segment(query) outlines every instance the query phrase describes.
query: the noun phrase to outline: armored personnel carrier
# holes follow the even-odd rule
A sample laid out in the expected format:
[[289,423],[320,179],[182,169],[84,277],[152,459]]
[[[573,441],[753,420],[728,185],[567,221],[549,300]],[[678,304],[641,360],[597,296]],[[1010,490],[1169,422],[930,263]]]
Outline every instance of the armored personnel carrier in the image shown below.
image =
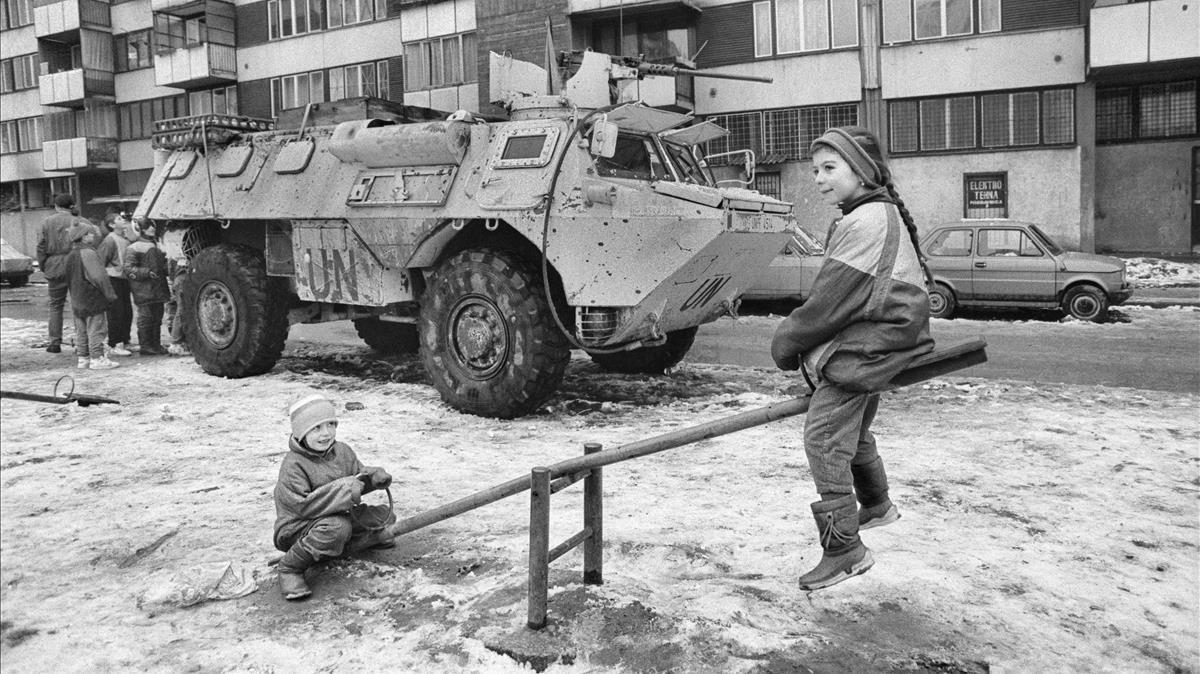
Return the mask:
[[386,352],[416,351],[444,402],[467,413],[511,419],[534,411],[556,390],[574,348],[585,350],[597,364],[618,372],[660,372],[683,359],[700,325],[736,310],[737,297],[785,244],[792,221],[791,205],[734,184],[717,183],[701,156],[701,144],[726,132],[685,115],[620,100],[621,83],[649,75],[675,75],[676,69],[588,52],[573,55],[575,74],[556,91],[552,79],[541,92],[511,89],[500,98],[511,114],[503,122],[461,111],[448,115],[397,107],[339,122],[309,108],[294,129],[274,128],[274,121],[212,115],[161,122],[154,141],[160,156],[133,217],[155,222],[169,254],[188,257],[190,270],[183,279],[180,320],[197,364],[213,376],[246,377],[270,371],[280,356],[291,324],[350,319],[369,347]]

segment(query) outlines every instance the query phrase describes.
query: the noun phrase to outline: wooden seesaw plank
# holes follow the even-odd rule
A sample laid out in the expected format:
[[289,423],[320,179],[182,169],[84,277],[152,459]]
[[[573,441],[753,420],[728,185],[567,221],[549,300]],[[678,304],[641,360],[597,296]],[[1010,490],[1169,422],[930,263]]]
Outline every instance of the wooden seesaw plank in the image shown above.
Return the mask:
[[[582,472],[764,424],[805,413],[809,405],[809,396],[803,396],[650,438],[629,443],[615,448],[564,460],[549,467],[551,479]],[[936,350],[917,359],[889,383],[887,390],[898,388],[987,361],[986,343],[981,337]],[[519,477],[474,493],[452,502],[398,521],[390,528],[393,535],[399,535],[411,532],[528,490],[532,487],[530,474]]]

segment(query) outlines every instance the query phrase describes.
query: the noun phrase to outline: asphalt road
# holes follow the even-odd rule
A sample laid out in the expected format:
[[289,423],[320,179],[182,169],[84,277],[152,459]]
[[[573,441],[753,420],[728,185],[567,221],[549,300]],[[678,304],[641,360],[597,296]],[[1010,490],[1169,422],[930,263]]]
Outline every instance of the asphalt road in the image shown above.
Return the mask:
[[[1115,386],[1186,393],[1200,393],[1200,317],[1168,309],[1146,309],[1142,311],[1164,311],[1164,320],[1133,324],[1080,325],[1058,323],[1059,315],[1034,313],[980,314],[933,322],[933,337],[943,345],[982,336],[988,343],[989,362],[963,371],[962,376],[1023,381]],[[769,357],[769,342],[779,318],[760,314],[743,321],[722,320],[702,327],[688,357],[689,361],[756,367],[774,367]],[[0,288],[0,316],[44,321],[46,288],[36,282],[23,288]],[[349,322],[292,326],[290,340],[361,344]]]
[[[1172,320],[1149,326],[1110,324],[1096,325],[1058,322],[1060,315],[1024,312],[1005,315],[981,314],[933,322],[931,331],[938,344],[947,345],[981,336],[987,342],[988,362],[960,372],[964,377],[1127,387],[1186,393],[1200,393],[1200,315],[1192,320]],[[702,327],[688,358],[693,361],[773,368],[768,346],[779,318],[772,321],[760,316],[739,322],[723,320]],[[1142,309],[1147,312],[1172,311],[1165,309]]]

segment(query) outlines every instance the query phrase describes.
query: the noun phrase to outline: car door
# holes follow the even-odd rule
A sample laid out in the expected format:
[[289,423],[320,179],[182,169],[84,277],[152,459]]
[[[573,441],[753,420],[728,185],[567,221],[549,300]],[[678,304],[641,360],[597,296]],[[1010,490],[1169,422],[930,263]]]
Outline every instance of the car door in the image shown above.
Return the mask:
[[993,227],[980,227],[977,232],[972,274],[974,300],[1051,302],[1056,300],[1055,282],[1056,262],[1021,226],[997,226]]
[[943,283],[949,286],[959,300],[969,300],[973,293],[972,265],[973,229],[966,227],[955,227],[939,230],[923,244],[923,252],[926,256],[928,266],[936,281]]

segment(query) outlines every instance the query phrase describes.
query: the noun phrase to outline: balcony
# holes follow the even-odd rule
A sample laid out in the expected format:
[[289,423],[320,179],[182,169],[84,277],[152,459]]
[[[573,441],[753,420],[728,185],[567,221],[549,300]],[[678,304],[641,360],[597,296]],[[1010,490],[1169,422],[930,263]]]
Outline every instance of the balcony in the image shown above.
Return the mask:
[[1089,56],[1090,67],[1097,68],[1155,63],[1200,57],[1200,6],[1193,0],[1156,0],[1127,4],[1122,0],[1098,0],[1090,12],[1091,38]]
[[69,107],[81,107],[88,98],[95,96],[114,96],[114,73],[87,68],[77,68],[71,70],[39,76],[40,103],[44,106]]
[[35,0],[34,9],[35,37],[52,39],[87,27],[111,29],[110,4],[97,0]]
[[78,137],[43,142],[42,149],[43,171],[80,171],[118,168],[118,157],[117,140],[109,138]]
[[232,46],[208,43],[203,43],[157,53],[155,57],[155,83],[160,86],[167,86],[179,88],[188,88],[236,82],[237,76],[235,50]]

